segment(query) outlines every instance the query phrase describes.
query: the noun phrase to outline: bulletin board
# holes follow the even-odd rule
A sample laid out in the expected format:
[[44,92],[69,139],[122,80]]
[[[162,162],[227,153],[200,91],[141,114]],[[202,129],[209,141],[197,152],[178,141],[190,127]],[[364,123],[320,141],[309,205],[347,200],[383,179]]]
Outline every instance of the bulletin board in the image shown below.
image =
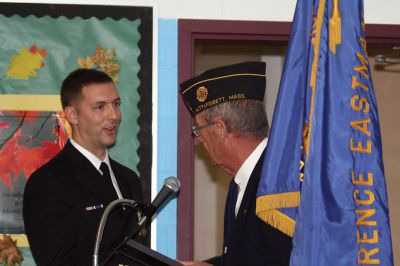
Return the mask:
[[[59,94],[62,80],[71,72],[78,68],[92,68],[104,71],[111,76],[120,94],[122,101],[122,118],[116,144],[110,150],[110,157],[138,173],[142,183],[146,202],[150,202],[152,158],[152,138],[153,30],[153,8],[149,6],[120,6],[10,3],[0,3],[0,38],[2,42],[0,51],[0,234],[9,234],[14,239],[19,239],[18,244],[24,246],[24,239],[20,237],[24,232],[22,213],[22,202],[24,187],[31,173],[50,159],[61,150],[71,132],[62,112]],[[25,252],[24,265],[29,265],[29,252]]]

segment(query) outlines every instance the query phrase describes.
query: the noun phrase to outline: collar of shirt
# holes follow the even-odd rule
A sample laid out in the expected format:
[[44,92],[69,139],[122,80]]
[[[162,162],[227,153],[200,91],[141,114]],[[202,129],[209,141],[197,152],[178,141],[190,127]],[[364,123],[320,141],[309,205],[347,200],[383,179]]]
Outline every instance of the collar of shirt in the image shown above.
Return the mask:
[[[83,155],[93,164],[96,169],[98,169],[101,174],[102,174],[100,170],[99,169],[102,162],[99,158],[89,151],[80,145],[71,138],[69,139],[72,145]],[[108,166],[111,169],[108,153],[108,150],[106,150],[106,155],[104,161]]]
[[264,138],[258,145],[242,165],[238,171],[234,179],[236,183],[239,187],[239,191],[236,203],[235,210],[235,216],[238,213],[249,179],[254,169],[254,168],[262,154],[262,153],[266,147],[267,146],[268,138]]
[[117,183],[116,178],[111,167],[108,153],[107,149],[106,152],[105,159],[102,161],[96,156],[92,153],[80,145],[71,138],[69,140],[74,147],[91,162],[94,167],[98,170],[100,174],[103,174],[100,169],[99,169],[102,162],[105,162],[109,168],[110,172],[111,180],[115,190],[119,199],[123,198]]

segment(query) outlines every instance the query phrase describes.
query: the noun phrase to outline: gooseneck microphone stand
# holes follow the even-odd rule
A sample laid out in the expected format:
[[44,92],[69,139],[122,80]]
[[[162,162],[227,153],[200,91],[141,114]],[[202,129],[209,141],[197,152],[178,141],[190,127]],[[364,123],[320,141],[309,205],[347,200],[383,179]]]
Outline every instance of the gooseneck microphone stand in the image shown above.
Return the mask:
[[126,199],[118,199],[113,201],[106,207],[106,208],[102,216],[98,227],[94,249],[93,256],[93,266],[99,266],[99,249],[102,238],[104,228],[107,220],[110,213],[115,207],[120,205],[130,207],[138,211],[142,211],[144,207],[136,202],[137,201]]
[[139,233],[141,229],[151,222],[153,216],[161,205],[173,194],[179,191],[180,187],[180,181],[175,177],[169,177],[164,180],[164,186],[149,206],[135,202],[134,200],[123,199],[119,199],[115,200],[108,205],[103,214],[99,225],[95,243],[94,251],[93,256],[93,266],[99,266],[99,258],[98,253],[104,227],[109,214],[115,206],[121,205],[126,206],[133,208],[138,211],[140,211],[144,214],[141,219],[140,218],[130,235],[124,238],[120,243],[107,257],[103,263],[104,264],[124,245],[128,242],[128,240],[135,236]]

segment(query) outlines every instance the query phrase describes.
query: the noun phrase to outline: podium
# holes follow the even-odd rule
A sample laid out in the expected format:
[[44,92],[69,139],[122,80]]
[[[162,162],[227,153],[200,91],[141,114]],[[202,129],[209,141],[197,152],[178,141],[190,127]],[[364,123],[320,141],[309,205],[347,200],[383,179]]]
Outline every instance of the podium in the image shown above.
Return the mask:
[[162,254],[147,247],[146,246],[131,239],[129,239],[120,249],[116,251],[116,255],[118,255],[127,258],[136,264],[133,265],[148,266],[182,266],[184,265]]

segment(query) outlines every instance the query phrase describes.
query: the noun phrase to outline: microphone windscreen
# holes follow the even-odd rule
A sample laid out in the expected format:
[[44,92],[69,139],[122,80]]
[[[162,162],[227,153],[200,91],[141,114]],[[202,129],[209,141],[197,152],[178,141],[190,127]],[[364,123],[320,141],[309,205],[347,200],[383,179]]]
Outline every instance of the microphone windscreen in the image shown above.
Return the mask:
[[173,192],[174,193],[178,192],[180,188],[180,181],[175,177],[171,177],[173,176],[166,178],[164,181],[164,186],[166,186],[170,188]]

